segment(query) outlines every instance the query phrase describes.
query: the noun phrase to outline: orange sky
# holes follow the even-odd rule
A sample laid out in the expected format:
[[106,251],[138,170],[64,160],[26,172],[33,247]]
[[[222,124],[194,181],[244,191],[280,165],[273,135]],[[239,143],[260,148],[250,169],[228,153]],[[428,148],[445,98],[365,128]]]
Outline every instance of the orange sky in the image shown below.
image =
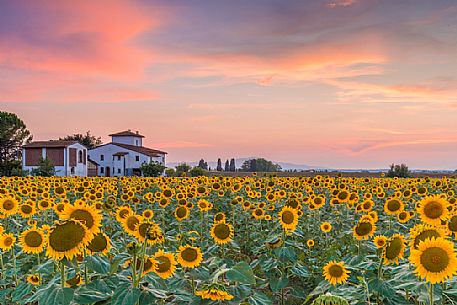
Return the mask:
[[107,134],[127,129],[138,130],[146,136],[145,145],[169,151],[168,161],[214,160],[218,158],[260,156],[274,160],[337,168],[380,168],[394,162],[404,162],[415,168],[457,169],[457,131],[457,4],[453,1],[370,1],[366,0],[296,1],[191,1],[19,1],[8,0],[0,2],[0,109],[17,113],[24,120],[37,141],[88,131],[109,141]]

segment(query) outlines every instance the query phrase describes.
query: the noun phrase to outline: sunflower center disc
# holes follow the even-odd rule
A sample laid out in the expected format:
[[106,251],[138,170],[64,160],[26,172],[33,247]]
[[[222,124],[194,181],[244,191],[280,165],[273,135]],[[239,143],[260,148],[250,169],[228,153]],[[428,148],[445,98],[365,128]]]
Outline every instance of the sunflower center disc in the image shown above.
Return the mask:
[[72,222],[69,222],[56,226],[54,230],[50,233],[49,238],[49,246],[56,251],[63,252],[71,250],[79,246],[83,240],[86,232],[84,228],[80,225],[76,223]]
[[423,241],[428,238],[435,237],[441,237],[439,233],[437,231],[433,230],[426,230],[419,234],[414,240],[414,247],[417,248],[417,247],[421,241]]
[[435,219],[441,216],[443,212],[443,208],[441,204],[437,202],[433,201],[428,203],[427,203],[425,207],[424,208],[424,212],[426,216],[430,218]]
[[443,271],[448,265],[449,261],[449,257],[446,251],[440,248],[436,247],[432,247],[425,250],[422,254],[420,259],[421,263],[427,271],[437,273]]
[[36,231],[32,231],[28,233],[27,233],[24,240],[25,240],[25,244],[29,247],[39,247],[42,243],[43,240],[41,235],[37,232]]
[[216,237],[223,240],[228,238],[230,236],[230,232],[229,228],[227,224],[218,224],[215,228],[214,233]]
[[362,222],[364,223],[360,223],[356,228],[356,233],[360,236],[364,236],[370,234],[372,230],[372,224],[369,222]]
[[107,245],[107,241],[105,237],[102,233],[100,233],[96,235],[89,244],[88,247],[89,250],[93,252],[101,252],[106,249]]
[[394,238],[389,244],[386,249],[386,253],[385,254],[386,258],[392,260],[398,257],[400,254],[402,246],[402,240],[399,238]]
[[334,265],[329,268],[329,273],[332,277],[336,277],[338,278],[342,276],[343,274],[343,270],[340,266],[336,265]]
[[292,224],[294,220],[294,216],[292,212],[288,211],[285,211],[282,215],[282,221],[286,224]]
[[32,212],[32,207],[30,205],[26,204],[21,206],[21,211],[26,214],[28,214]]
[[13,201],[11,200],[6,200],[5,202],[4,200],[3,207],[6,210],[10,210],[14,208],[14,206],[15,206]]
[[162,273],[166,272],[170,269],[171,265],[171,264],[170,260],[166,257],[165,256],[161,256],[157,258],[158,262],[157,268],[157,272]]
[[198,256],[197,250],[196,250],[192,248],[186,248],[185,250],[181,252],[181,255],[184,260],[190,262],[192,262],[196,260]]
[[71,213],[70,218],[71,218],[82,221],[86,226],[87,228],[91,229],[94,224],[94,220],[92,214],[86,210],[78,209]]

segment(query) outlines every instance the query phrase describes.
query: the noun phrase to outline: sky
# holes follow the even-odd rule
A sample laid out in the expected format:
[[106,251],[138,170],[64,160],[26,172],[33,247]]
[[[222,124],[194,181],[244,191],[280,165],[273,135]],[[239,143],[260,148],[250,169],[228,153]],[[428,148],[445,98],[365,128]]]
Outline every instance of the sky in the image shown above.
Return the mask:
[[256,156],[273,160],[336,168],[385,168],[391,163],[407,163],[411,168],[432,169],[457,169],[457,1],[385,0],[324,0],[320,1],[244,0],[199,1],[195,0],[147,0],[47,1],[0,0],[0,110],[14,112],[24,121],[36,140],[55,139],[69,134],[90,132],[109,142],[108,134],[129,129],[143,133],[145,146],[168,151],[168,162],[223,159]]

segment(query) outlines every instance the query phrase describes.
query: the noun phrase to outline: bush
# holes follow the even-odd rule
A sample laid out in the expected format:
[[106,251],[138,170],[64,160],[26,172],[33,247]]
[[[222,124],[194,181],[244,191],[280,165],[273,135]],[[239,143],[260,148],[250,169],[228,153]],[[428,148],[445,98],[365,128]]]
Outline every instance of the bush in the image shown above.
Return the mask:
[[50,177],[55,175],[55,168],[52,163],[50,159],[46,158],[45,159],[41,158],[40,159],[38,163],[38,167],[32,170],[31,174],[34,176]]
[[176,175],[176,173],[174,169],[172,168],[167,168],[165,171],[165,175],[168,177],[172,177]]
[[193,168],[189,171],[190,175],[192,177],[204,176],[207,171],[198,166],[197,166]]
[[146,162],[141,165],[140,169],[144,177],[158,177],[162,175],[165,169],[164,165],[156,161],[152,161],[148,163],[146,163]]
[[411,172],[409,170],[407,165],[405,164],[396,165],[392,163],[390,166],[390,168],[386,176],[389,177],[393,177],[406,178],[411,176]]

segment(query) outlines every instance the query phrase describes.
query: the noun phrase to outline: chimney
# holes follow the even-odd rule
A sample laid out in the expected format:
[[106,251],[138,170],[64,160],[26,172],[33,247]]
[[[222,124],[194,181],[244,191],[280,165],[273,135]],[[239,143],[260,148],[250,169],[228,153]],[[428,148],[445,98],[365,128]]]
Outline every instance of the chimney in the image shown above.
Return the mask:
[[139,134],[139,131],[136,131],[136,134]]

